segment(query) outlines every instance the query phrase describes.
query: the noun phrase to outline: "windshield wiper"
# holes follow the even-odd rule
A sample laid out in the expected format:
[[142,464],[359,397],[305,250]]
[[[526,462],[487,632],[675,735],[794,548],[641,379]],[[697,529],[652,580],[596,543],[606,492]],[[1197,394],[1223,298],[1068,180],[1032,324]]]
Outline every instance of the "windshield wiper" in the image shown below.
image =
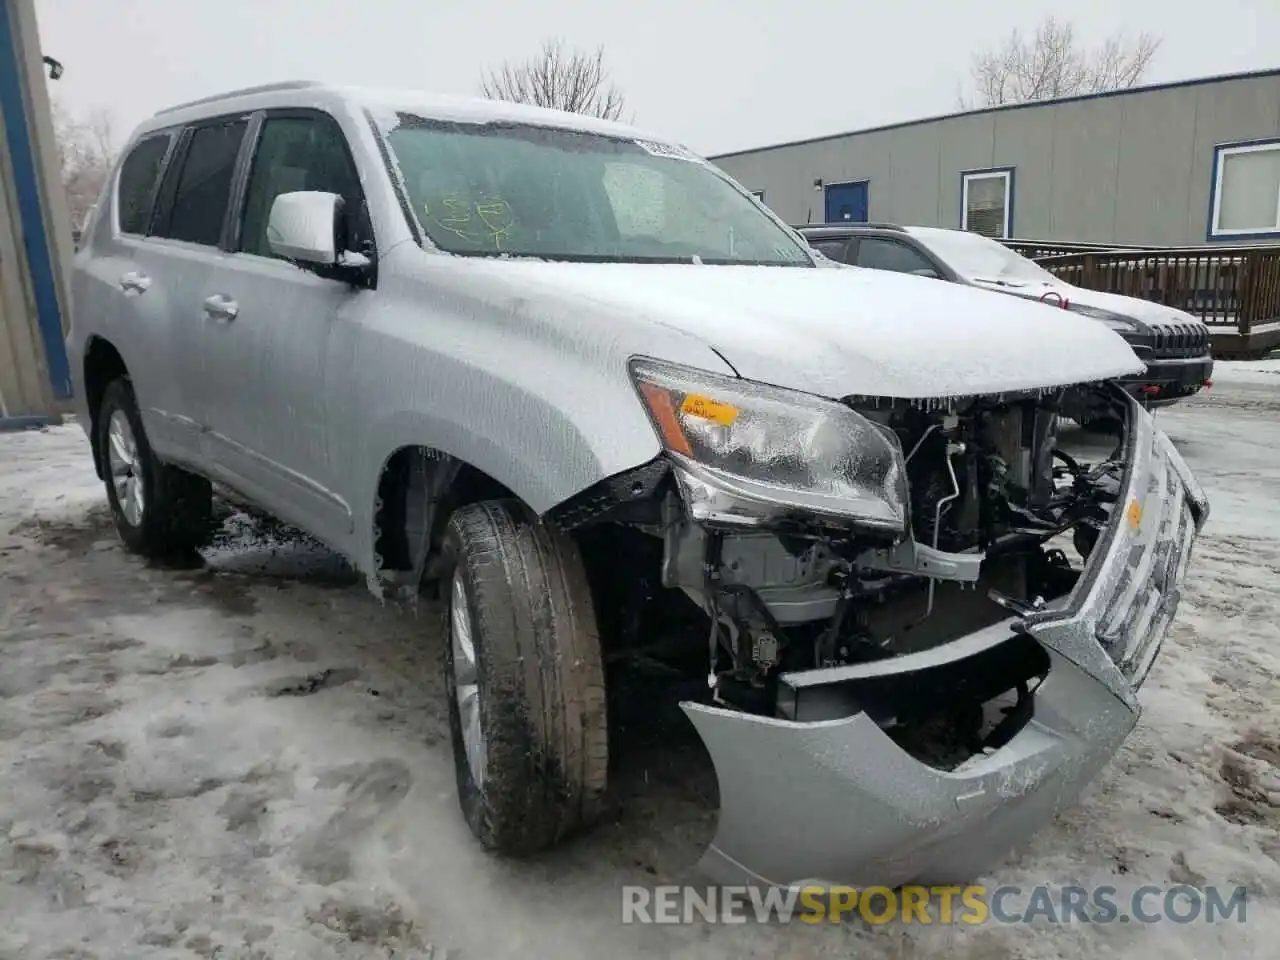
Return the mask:
[[540,253],[504,250],[451,250],[443,247],[444,252],[457,256],[495,259],[500,258],[556,262],[688,265],[806,267],[814,267],[813,263],[808,261],[736,260],[695,255],[656,257],[612,254]]

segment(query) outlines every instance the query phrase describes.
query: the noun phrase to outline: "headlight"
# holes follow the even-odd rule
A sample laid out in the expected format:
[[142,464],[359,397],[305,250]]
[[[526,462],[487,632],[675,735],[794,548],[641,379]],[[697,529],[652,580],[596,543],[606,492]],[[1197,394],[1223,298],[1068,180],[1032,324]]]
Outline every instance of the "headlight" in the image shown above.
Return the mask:
[[906,528],[908,502],[904,458],[895,434],[839,403],[807,394],[649,360],[634,360],[631,369],[633,380],[668,453],[679,467],[678,476],[695,520],[753,525],[801,511],[900,534]]
[[1134,333],[1139,331],[1139,325],[1131,319],[1100,308],[1074,304],[1069,304],[1067,310],[1101,321],[1110,328],[1122,333]]

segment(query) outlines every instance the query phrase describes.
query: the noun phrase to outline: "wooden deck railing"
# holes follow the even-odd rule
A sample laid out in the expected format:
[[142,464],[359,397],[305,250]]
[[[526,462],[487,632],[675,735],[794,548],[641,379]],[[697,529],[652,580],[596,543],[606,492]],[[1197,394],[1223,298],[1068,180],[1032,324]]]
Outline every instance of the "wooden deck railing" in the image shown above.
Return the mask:
[[1108,252],[1120,250],[1145,250],[1150,248],[1134,245],[1121,245],[1078,242],[1030,240],[1009,238],[1000,241],[1006,246],[1028,258],[1035,260],[1045,257],[1088,252]]
[[1085,288],[1141,298],[1191,313],[1210,325],[1215,355],[1246,356],[1262,355],[1280,344],[1280,245],[1149,249],[1145,248],[1118,248],[1095,245],[1093,249],[1077,249],[1088,245],[1006,241],[1009,245],[1066,282]]

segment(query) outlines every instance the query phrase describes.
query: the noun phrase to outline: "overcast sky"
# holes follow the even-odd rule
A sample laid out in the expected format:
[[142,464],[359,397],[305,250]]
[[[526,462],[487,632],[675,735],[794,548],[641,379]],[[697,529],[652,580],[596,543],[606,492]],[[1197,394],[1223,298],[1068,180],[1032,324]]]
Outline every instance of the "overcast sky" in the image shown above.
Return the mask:
[[951,2],[827,0],[305,0],[36,0],[44,52],[63,62],[67,72],[51,89],[75,112],[108,107],[122,140],[132,126],[161,107],[225,90],[285,79],[307,79],[474,94],[483,68],[534,52],[544,38],[559,36],[575,46],[605,48],[607,63],[639,125],[671,136],[706,154],[849,130],[952,111],[973,52],[997,45],[1015,26],[1030,31],[1047,12],[1067,10],[1081,37],[1096,42],[1117,29],[1152,30],[1164,38],[1148,78],[1150,83],[1280,66],[1280,0],[975,0]]

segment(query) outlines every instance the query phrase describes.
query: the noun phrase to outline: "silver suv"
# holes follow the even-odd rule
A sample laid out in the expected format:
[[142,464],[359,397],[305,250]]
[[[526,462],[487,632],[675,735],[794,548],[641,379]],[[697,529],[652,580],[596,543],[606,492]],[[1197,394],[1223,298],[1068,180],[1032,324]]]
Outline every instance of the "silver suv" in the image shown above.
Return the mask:
[[[1173,616],[1192,541],[1207,515],[1206,500],[1169,440],[1111,379],[1143,368],[1131,349],[1106,326],[1018,300],[909,276],[834,268],[728,176],[682,147],[625,126],[513,105],[295,83],[234,93],[162,112],[139,128],[98,206],[75,259],[72,356],[83,420],[120,534],[130,549],[154,556],[198,547],[209,532],[213,482],[232,490],[347,556],[380,595],[437,590],[450,610],[444,661],[461,809],[487,848],[515,854],[548,847],[599,811],[609,770],[605,663],[654,665],[702,690],[682,704],[712,756],[720,783],[720,828],[703,864],[719,880],[862,882],[972,877],[1071,800],[1136,723],[1136,696]],[[1115,453],[1090,465],[1057,449],[1057,407],[1067,389],[1088,389],[1124,426]]]

